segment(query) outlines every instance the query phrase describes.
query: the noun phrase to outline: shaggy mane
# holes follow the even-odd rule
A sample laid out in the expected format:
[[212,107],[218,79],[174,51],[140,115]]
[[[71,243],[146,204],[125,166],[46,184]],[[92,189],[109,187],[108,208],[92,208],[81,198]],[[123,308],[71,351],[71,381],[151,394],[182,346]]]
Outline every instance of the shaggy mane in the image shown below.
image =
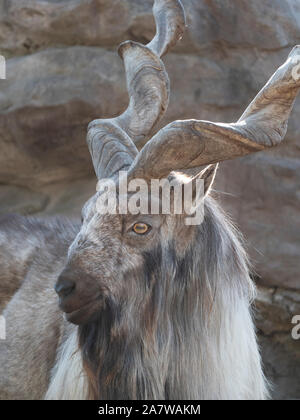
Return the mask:
[[193,242],[189,244],[183,255],[177,255],[175,242],[171,241],[165,246],[159,246],[144,254],[144,264],[139,272],[128,274],[138,276],[146,291],[146,296],[139,309],[139,316],[134,321],[134,328],[128,321],[132,314],[125,312],[122,303],[107,301],[105,308],[93,321],[78,328],[79,343],[90,399],[180,399],[183,394],[188,399],[229,399],[261,399],[267,396],[260,363],[253,324],[248,308],[255,296],[255,288],[249,276],[248,261],[238,233],[212,198],[206,200],[204,222],[196,228]]

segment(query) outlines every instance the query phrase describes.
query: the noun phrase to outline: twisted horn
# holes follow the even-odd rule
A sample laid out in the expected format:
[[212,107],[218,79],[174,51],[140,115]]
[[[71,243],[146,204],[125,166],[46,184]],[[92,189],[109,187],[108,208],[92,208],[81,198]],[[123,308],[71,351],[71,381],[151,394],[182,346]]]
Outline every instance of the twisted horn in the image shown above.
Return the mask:
[[180,0],[155,0],[153,11],[156,23],[156,34],[154,38],[147,46],[131,41],[123,42],[119,48],[119,53],[124,62],[129,96],[129,105],[125,112],[117,118],[102,120],[95,120],[89,124],[87,139],[95,170],[98,179],[113,176],[121,170],[128,169],[138,152],[135,145],[145,140],[156,124],[164,114],[167,108],[169,99],[169,80],[164,65],[160,59],[161,55],[165,54],[177,41],[182,36],[185,25],[184,11]]
[[180,1],[166,0],[156,0],[153,9],[157,31],[155,36],[151,42],[146,46],[161,58],[164,55],[182,38],[185,27],[185,15],[183,7]]
[[300,45],[292,50],[287,60],[275,73],[250,104],[237,123],[225,124],[194,120],[176,121],[168,125],[158,132],[143,148],[131,166],[128,176],[148,178],[161,178],[168,175],[172,170],[186,169],[214,163],[242,156],[278,145],[283,139],[287,131],[288,119],[300,88],[300,77],[296,72],[300,59]]

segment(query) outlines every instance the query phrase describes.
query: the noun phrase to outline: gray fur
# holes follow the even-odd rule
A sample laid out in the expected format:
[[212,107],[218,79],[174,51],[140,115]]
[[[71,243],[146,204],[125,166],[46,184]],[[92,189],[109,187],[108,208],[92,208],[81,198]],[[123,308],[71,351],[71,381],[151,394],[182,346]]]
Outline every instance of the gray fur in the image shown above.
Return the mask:
[[[151,239],[134,244],[131,238],[122,235],[120,228],[126,221],[122,215],[107,219],[95,214],[92,202],[85,210],[86,221],[67,255],[68,244],[73,238],[78,226],[56,220],[49,222],[23,218],[13,219],[29,229],[23,237],[24,241],[37,243],[38,252],[27,269],[27,275],[22,286],[12,299],[4,312],[8,326],[7,340],[0,343],[0,398],[25,399],[44,398],[51,381],[55,381],[56,368],[63,361],[59,358],[71,334],[78,334],[80,345],[72,351],[80,351],[87,371],[82,370],[84,390],[73,391],[64,398],[79,398],[84,391],[88,398],[133,398],[226,399],[263,398],[267,395],[249,307],[254,295],[254,287],[249,277],[246,256],[235,231],[213,200],[207,196],[205,222],[199,227],[186,227],[181,218],[169,216],[159,225]],[[76,270],[81,261],[89,261],[82,269],[97,281],[90,293],[105,289],[105,302],[97,310],[92,320],[78,327],[73,326],[65,321],[59,309],[53,287],[66,262]],[[89,238],[93,239],[94,258],[91,254]],[[19,240],[14,245],[16,253],[19,248]],[[70,371],[65,371],[64,384]],[[100,233],[94,238],[94,228]]]

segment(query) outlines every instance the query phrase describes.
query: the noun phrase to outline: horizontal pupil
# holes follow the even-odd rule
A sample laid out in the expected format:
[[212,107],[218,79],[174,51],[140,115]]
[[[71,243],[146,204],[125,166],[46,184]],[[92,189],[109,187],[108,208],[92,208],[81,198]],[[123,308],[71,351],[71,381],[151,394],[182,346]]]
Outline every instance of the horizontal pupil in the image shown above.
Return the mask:
[[145,225],[136,225],[135,228],[135,230],[144,232],[145,231],[147,230],[147,226]]

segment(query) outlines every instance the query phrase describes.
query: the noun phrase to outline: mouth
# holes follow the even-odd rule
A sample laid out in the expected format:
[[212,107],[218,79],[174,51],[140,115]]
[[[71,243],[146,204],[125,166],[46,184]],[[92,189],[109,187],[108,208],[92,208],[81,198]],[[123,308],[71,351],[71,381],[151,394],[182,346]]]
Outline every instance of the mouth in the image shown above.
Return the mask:
[[66,320],[76,325],[81,325],[88,322],[92,317],[100,308],[101,301],[99,297],[96,299],[94,299],[76,309],[77,310],[71,310],[60,308],[64,311]]

